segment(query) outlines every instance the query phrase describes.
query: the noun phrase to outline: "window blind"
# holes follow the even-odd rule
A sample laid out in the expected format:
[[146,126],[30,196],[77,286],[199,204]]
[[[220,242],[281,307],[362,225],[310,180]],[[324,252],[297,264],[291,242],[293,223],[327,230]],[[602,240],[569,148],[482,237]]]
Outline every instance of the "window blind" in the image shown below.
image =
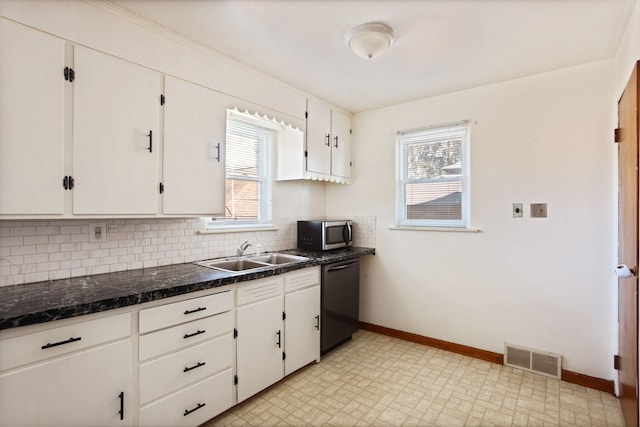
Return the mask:
[[269,144],[273,130],[257,125],[255,119],[244,121],[239,114],[228,115],[226,134],[226,176],[225,215],[216,220],[236,221],[240,220],[245,221],[261,222],[269,219],[270,207],[270,173],[268,165],[268,158]]

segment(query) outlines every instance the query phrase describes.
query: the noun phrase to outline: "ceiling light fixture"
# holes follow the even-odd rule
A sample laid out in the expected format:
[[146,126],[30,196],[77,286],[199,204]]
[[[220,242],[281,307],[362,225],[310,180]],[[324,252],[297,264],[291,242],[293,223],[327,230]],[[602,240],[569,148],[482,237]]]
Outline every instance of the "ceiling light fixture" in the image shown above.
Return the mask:
[[346,38],[347,44],[355,54],[363,58],[368,59],[375,57],[391,46],[394,40],[394,32],[392,28],[385,24],[381,23],[367,23],[355,27],[348,32]]

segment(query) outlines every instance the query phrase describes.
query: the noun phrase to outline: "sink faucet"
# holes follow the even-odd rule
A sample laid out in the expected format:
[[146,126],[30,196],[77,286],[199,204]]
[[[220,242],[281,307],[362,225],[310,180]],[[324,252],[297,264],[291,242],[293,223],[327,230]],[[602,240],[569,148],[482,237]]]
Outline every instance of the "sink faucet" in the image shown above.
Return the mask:
[[243,255],[247,248],[251,246],[251,242],[250,244],[247,239],[237,248],[237,256],[239,257]]

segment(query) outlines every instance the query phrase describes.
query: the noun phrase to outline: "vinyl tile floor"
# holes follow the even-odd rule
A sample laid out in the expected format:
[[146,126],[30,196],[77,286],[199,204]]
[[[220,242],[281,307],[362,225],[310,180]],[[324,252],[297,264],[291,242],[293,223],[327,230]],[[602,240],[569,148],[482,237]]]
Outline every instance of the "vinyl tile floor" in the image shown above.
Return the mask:
[[356,333],[351,341],[322,357],[321,362],[307,366],[267,389],[206,423],[203,427],[226,426],[520,426],[624,426],[618,399],[613,395],[536,374],[361,330]]

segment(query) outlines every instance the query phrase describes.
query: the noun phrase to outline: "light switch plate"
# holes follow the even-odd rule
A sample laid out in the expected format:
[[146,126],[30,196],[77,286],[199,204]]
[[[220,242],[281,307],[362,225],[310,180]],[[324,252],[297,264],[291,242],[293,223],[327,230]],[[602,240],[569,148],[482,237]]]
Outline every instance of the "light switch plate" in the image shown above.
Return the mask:
[[521,203],[513,203],[512,208],[512,214],[513,218],[522,218],[523,216],[523,204]]
[[547,203],[533,203],[529,206],[531,206],[531,217],[534,218],[543,218],[547,217]]

